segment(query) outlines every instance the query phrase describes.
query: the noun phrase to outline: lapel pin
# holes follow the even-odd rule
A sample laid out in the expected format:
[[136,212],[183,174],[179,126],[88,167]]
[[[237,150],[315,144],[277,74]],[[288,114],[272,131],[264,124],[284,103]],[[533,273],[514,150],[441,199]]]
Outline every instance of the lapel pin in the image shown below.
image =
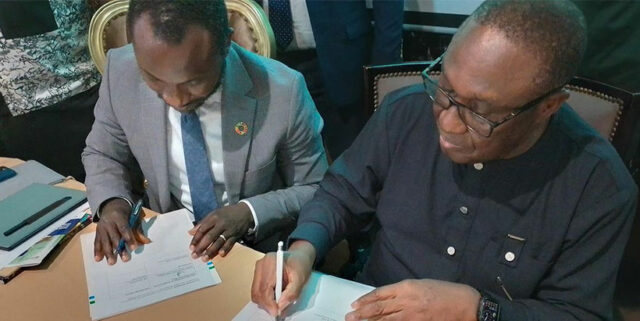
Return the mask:
[[249,130],[248,125],[244,122],[239,122],[235,124],[235,133],[241,136],[247,134],[248,130]]

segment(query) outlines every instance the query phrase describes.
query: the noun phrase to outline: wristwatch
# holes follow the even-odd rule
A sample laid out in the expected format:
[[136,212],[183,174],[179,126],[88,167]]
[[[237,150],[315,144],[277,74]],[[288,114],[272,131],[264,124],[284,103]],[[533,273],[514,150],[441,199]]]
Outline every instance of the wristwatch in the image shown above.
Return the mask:
[[493,299],[487,295],[481,292],[481,297],[478,309],[478,321],[500,321],[500,305]]

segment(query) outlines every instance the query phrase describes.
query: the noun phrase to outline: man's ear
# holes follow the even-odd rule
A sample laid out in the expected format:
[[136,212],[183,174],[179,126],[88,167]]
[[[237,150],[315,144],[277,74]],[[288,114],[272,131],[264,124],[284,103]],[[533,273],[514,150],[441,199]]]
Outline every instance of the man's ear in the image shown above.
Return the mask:
[[232,35],[233,37],[234,29],[231,27],[229,27],[229,36],[227,37],[227,41],[224,48],[225,48],[225,52],[224,55],[226,56],[228,53],[230,46]]
[[565,90],[561,90],[558,92],[553,94],[540,103],[540,106],[538,107],[538,111],[543,118],[548,118],[559,110],[563,103],[569,98],[570,94]]

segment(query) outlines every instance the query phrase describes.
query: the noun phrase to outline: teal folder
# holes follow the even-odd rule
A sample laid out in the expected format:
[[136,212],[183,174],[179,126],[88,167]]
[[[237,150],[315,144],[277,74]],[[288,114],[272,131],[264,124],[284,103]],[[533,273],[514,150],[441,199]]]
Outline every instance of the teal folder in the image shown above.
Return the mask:
[[0,249],[5,250],[10,250],[22,243],[32,236],[48,226],[80,205],[86,200],[86,196],[84,192],[42,184],[35,183],[0,201]]

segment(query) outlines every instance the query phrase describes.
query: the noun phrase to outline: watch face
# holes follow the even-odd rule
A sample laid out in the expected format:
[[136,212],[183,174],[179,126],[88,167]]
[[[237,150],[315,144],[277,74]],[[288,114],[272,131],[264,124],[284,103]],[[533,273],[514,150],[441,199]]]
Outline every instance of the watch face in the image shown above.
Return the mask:
[[482,302],[480,303],[482,304],[481,309],[481,320],[479,321],[495,321],[499,320],[499,305],[495,302],[487,298],[483,298]]

